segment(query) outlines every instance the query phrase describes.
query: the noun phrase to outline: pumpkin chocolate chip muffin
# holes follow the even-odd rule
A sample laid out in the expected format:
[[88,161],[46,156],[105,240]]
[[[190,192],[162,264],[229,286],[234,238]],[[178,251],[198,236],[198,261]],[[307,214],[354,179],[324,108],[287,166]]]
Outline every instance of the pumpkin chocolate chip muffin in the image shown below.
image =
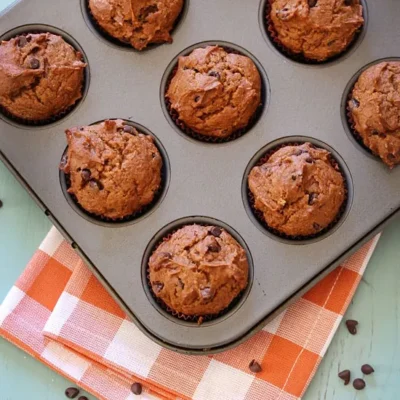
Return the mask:
[[99,124],[73,128],[66,131],[68,146],[67,157],[61,168],[70,177],[70,185],[68,192],[74,196],[81,207],[90,213],[104,218],[117,220],[134,214],[152,202],[161,184],[161,178],[162,158],[151,136],[142,134],[130,125],[121,120],[107,120]]
[[283,147],[275,152],[270,157],[263,165],[254,167],[249,174],[248,181],[249,188],[254,198],[254,206],[262,215],[267,225],[281,234],[292,237],[305,237],[315,235],[330,225],[337,218],[346,197],[345,183],[342,175],[332,163],[330,153],[324,149],[316,148],[309,143],[299,145],[290,145]]
[[177,19],[183,8],[184,0],[89,0],[89,8],[92,15],[101,28],[111,36],[123,42],[128,43],[137,50],[142,50],[150,44],[155,43],[173,42],[170,33],[174,26]]
[[350,117],[357,133],[362,140],[365,146],[382,159],[385,164],[392,168],[400,163],[400,61],[393,61],[389,62],[384,62],[371,66],[361,74],[354,86],[348,105],[350,112]]
[[177,70],[167,90],[166,97],[170,104],[170,109],[178,114],[178,119],[188,128],[201,135],[210,137],[225,138],[229,136],[234,132],[246,127],[260,105],[261,101],[261,80],[259,72],[253,61],[246,56],[230,53],[218,46],[207,46],[209,47],[195,49],[191,54],[179,58]]
[[82,90],[84,79],[84,70],[86,65],[82,60],[82,54],[66,43],[62,37],[49,33],[22,35],[0,44],[0,105],[12,116],[29,121],[36,122],[45,121],[57,116],[75,104],[82,96]]
[[271,10],[268,18],[276,35],[275,39],[291,53],[301,55],[307,59],[321,62],[333,57],[345,51],[352,42],[356,33],[364,24],[363,9],[360,0],[271,0]]
[[215,315],[227,308],[236,297],[247,287],[249,270],[246,252],[234,238],[225,230],[215,226],[187,225],[177,231],[163,241],[152,254],[148,264],[151,286],[154,294],[166,304],[172,311],[189,316],[198,316]]

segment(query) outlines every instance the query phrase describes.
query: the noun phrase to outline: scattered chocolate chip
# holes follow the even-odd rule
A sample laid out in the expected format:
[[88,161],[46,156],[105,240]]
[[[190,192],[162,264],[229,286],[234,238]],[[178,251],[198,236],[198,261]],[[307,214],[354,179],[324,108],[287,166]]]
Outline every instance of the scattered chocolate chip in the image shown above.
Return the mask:
[[198,102],[200,100],[200,96],[196,96],[194,99],[195,102]]
[[91,179],[89,182],[89,184],[92,189],[103,190],[104,188],[103,184],[99,181],[95,179]]
[[90,179],[91,175],[91,171],[88,169],[83,169],[81,172],[82,179],[84,182],[88,182]]
[[351,108],[358,108],[360,104],[360,103],[357,99],[353,98],[352,97],[351,104]]
[[308,203],[309,205],[313,205],[314,204],[316,199],[318,198],[318,194],[316,193],[310,193],[309,196]]
[[380,134],[379,133],[377,130],[376,130],[372,130],[371,135],[375,136]]
[[369,375],[373,373],[374,372],[375,372],[373,368],[373,367],[368,364],[364,364],[361,368],[361,370],[365,375]]
[[355,335],[357,333],[357,329],[358,321],[354,320],[346,320],[346,325],[349,332],[353,335]]
[[262,369],[259,363],[253,359],[250,363],[249,366],[250,371],[254,373],[258,373],[262,371]]
[[74,387],[70,387],[65,390],[65,396],[68,398],[73,399],[77,397],[79,393],[79,389],[78,389]]
[[0,199],[0,208],[4,207],[3,206],[3,203]]
[[349,6],[353,5],[353,0],[344,0],[345,5]]
[[216,237],[220,237],[220,236],[222,233],[222,229],[218,227],[213,227],[212,229],[211,227],[210,234]]
[[363,390],[365,388],[366,384],[364,380],[360,378],[358,378],[353,381],[353,387],[357,390]]
[[160,254],[162,257],[163,258],[170,259],[172,258],[172,254],[168,252],[162,252],[164,253],[160,253]]
[[34,58],[33,57],[30,61],[30,65],[31,69],[38,69],[40,67],[40,63],[38,59]]
[[338,377],[344,381],[344,385],[348,385],[350,381],[351,375],[350,370],[345,370],[341,372],[339,372]]
[[132,384],[131,389],[132,393],[136,395],[140,395],[142,392],[142,386],[141,384],[136,382],[137,383]]
[[152,287],[155,293],[158,293],[163,289],[164,285],[163,283],[159,282],[153,282],[152,285]]
[[319,224],[315,223],[313,223],[313,228],[318,231],[319,229],[320,231],[321,227]]
[[80,400],[87,400],[89,399],[85,396],[81,396],[77,399]]
[[379,137],[384,139],[385,138],[388,136],[384,133],[379,133]]
[[317,3],[317,0],[308,0],[308,3],[309,7],[315,7]]
[[210,76],[217,77],[215,78],[220,79],[220,74],[218,72],[214,71],[211,71],[207,74]]
[[220,251],[220,246],[216,243],[217,244],[212,244],[208,246],[208,250],[211,252],[216,253]]
[[307,157],[305,160],[307,163],[312,164],[314,162],[312,158],[311,157]]
[[291,178],[294,182],[297,178],[296,175],[292,175]]
[[20,36],[18,39],[18,46],[21,48],[25,46],[28,42],[25,36]]
[[200,290],[201,296],[205,299],[210,299],[214,296],[213,295],[212,291],[210,287],[206,287]]
[[131,134],[135,133],[134,132],[134,128],[130,125],[125,125],[123,129],[124,131],[125,132]]

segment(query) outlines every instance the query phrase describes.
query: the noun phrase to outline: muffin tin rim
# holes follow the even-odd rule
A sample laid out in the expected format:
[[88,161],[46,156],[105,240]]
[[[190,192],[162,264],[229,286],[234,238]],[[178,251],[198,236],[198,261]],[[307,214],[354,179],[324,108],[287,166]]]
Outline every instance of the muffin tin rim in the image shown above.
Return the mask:
[[[345,221],[351,210],[354,196],[354,185],[352,175],[349,168],[344,160],[339,153],[330,145],[320,140],[313,137],[294,135],[296,136],[284,136],[269,142],[258,150],[250,159],[244,171],[241,187],[242,200],[246,213],[250,220],[257,229],[270,238],[287,245],[311,245],[325,239],[335,233]],[[301,238],[297,239],[285,238],[284,235],[280,236],[266,229],[254,214],[253,210],[248,197],[248,177],[252,169],[268,152],[285,144],[289,145],[295,143],[310,143],[319,148],[327,150],[338,164],[340,168],[340,172],[344,176],[347,192],[346,203],[343,207],[343,211],[336,222],[327,230],[327,231],[310,238]]]
[[[167,151],[159,138],[154,133],[144,126],[136,122],[122,118],[106,118],[92,123],[88,126],[96,125],[107,120],[116,120],[120,119],[136,129],[141,133],[153,137],[155,146],[156,146],[161,156],[163,164],[162,167],[162,171],[165,175],[160,186],[160,194],[150,203],[151,207],[138,216],[130,219],[130,216],[125,217],[120,220],[109,221],[86,211],[67,191],[68,188],[66,174],[59,168],[59,179],[61,190],[65,199],[69,205],[80,217],[89,222],[106,228],[115,228],[124,227],[141,222],[144,219],[149,216],[160,207],[168,192],[171,180],[171,163]],[[67,145],[61,156],[61,161],[68,149],[68,145]]]
[[[216,218],[198,215],[184,216],[171,221],[159,229],[150,239],[142,255],[141,268],[142,287],[149,302],[161,315],[174,323],[190,328],[202,328],[212,326],[224,321],[238,311],[247,299],[252,289],[254,278],[254,261],[249,247],[241,234],[227,223]],[[215,226],[222,228],[228,232],[239,244],[244,249],[246,253],[248,264],[248,284],[244,290],[236,297],[226,309],[221,311],[221,315],[215,317],[208,321],[205,321],[200,324],[195,321],[186,321],[175,316],[167,311],[158,303],[149,286],[148,275],[148,263],[150,258],[162,240],[167,236],[186,226],[194,224]]]
[[49,24],[37,23],[30,23],[28,24],[19,25],[5,32],[0,35],[0,43],[3,41],[7,41],[24,34],[43,33],[49,33],[60,36],[77,51],[79,51],[82,55],[83,60],[86,64],[84,72],[84,79],[82,87],[82,97],[78,100],[58,117],[52,117],[56,120],[47,122],[31,123],[23,123],[23,119],[6,115],[1,106],[0,107],[0,119],[6,123],[15,127],[28,130],[38,130],[45,129],[59,125],[76,112],[77,112],[86,99],[89,91],[91,77],[91,73],[89,59],[83,48],[77,40],[69,33],[62,29]]
[[[252,132],[253,128],[259,123],[261,119],[265,117],[268,111],[271,100],[271,87],[268,75],[262,64],[253,53],[241,46],[234,43],[223,40],[207,40],[198,42],[186,47],[171,59],[164,71],[160,84],[160,88],[159,92],[161,108],[164,115],[167,121],[174,131],[190,142],[206,146],[225,146],[236,142]],[[260,75],[261,81],[261,100],[264,102],[260,105],[262,109],[257,112],[256,120],[252,123],[251,128],[237,138],[230,140],[228,135],[225,141],[219,143],[207,142],[205,136],[205,140],[196,139],[183,132],[174,122],[167,108],[165,100],[165,96],[167,89],[167,85],[172,72],[177,65],[179,57],[188,55],[198,48],[204,48],[208,46],[219,46],[223,48],[230,48],[237,51],[242,55],[251,59],[255,65]]]

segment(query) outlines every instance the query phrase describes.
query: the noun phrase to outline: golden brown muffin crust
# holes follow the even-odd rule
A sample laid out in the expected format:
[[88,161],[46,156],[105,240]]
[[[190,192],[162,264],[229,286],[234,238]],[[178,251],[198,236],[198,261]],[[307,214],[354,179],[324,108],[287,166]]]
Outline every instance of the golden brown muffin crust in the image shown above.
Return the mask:
[[207,46],[209,47],[195,49],[190,55],[180,57],[177,70],[169,86],[166,95],[171,104],[171,108],[179,114],[179,120],[192,130],[202,135],[224,138],[229,136],[235,131],[246,127],[261,103],[261,78],[256,66],[251,59],[245,56],[229,53],[219,46]]
[[348,104],[351,111],[351,117],[354,122],[355,128],[366,146],[374,153],[378,155],[390,168],[400,163],[400,61],[394,62],[383,62],[370,67],[361,74],[352,91],[352,98]]
[[342,174],[331,165],[329,152],[323,149],[315,148],[309,143],[297,146],[286,146],[275,152],[263,165],[254,167],[249,175],[248,181],[249,187],[254,197],[256,209],[262,212],[267,225],[286,235],[295,237],[313,235],[321,231],[334,221],[337,216],[345,199],[345,186]]
[[93,16],[98,23],[109,35],[122,41],[129,43],[138,50],[142,50],[151,43],[157,43],[172,42],[172,38],[170,32],[173,28],[176,20],[182,11],[184,0],[89,0],[89,7]]
[[270,16],[279,41],[292,52],[300,54],[309,59],[319,61],[323,61],[343,52],[352,41],[356,32],[363,24],[362,7],[359,0],[272,0]]
[[213,226],[187,225],[174,233],[159,245],[149,260],[150,279],[153,291],[168,307],[178,313],[200,316],[217,314],[223,310],[248,286],[248,262],[246,252],[232,236],[223,229]]
[[68,143],[67,162],[62,168],[65,173],[70,175],[71,184],[68,192],[74,195],[81,206],[87,211],[105,218],[118,219],[134,214],[152,201],[161,183],[161,176],[162,158],[151,136],[142,134],[122,120],[108,120],[96,125],[79,127],[70,129],[66,131]]
[[56,116],[66,110],[82,97],[82,87],[84,79],[84,70],[86,65],[82,60],[82,54],[77,51],[59,36],[48,33],[40,33],[17,37],[7,41],[3,41],[0,46],[0,104],[10,113],[16,117],[24,119],[37,121],[49,119]]

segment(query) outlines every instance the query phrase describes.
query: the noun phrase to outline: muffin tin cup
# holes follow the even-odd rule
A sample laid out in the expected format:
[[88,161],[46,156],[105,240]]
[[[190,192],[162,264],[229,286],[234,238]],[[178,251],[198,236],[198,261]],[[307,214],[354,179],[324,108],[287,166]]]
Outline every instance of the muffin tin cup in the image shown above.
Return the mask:
[[[246,210],[250,218],[256,226],[269,236],[275,239],[288,244],[307,244],[321,240],[332,234],[343,222],[350,209],[353,195],[352,182],[350,173],[345,163],[334,150],[324,143],[311,138],[301,137],[288,137],[271,143],[259,151],[252,159],[247,167],[243,178],[242,189],[242,194]],[[345,198],[341,207],[334,220],[326,227],[317,233],[312,235],[302,236],[293,236],[287,235],[274,228],[270,227],[265,220],[263,213],[255,207],[255,199],[248,185],[248,177],[252,169],[256,166],[260,166],[267,162],[272,155],[279,150],[287,146],[298,146],[308,142],[316,148],[324,149],[330,152],[330,162],[333,168],[341,173],[344,181],[345,189]]]
[[[143,126],[131,121],[122,119],[127,124],[133,127],[139,132],[153,137],[155,146],[156,146],[162,158],[161,181],[160,186],[156,192],[152,201],[131,215],[118,219],[114,219],[100,216],[86,211],[79,203],[76,197],[68,192],[70,185],[70,176],[62,171],[61,167],[67,160],[68,145],[61,158],[59,172],[61,189],[67,201],[74,210],[84,218],[99,225],[112,227],[125,226],[137,222],[150,215],[160,205],[168,190],[170,181],[170,162],[168,156],[164,147],[160,141],[156,136]],[[95,122],[90,125],[95,125],[105,121],[105,120]]]
[[[142,275],[143,285],[147,296],[154,307],[165,316],[178,323],[190,326],[206,326],[223,321],[239,309],[246,299],[252,287],[254,272],[253,262],[249,248],[240,235],[228,225],[215,219],[207,217],[186,217],[179,220],[172,222],[159,231],[150,242],[145,251],[142,263]],[[156,296],[151,287],[150,275],[150,271],[148,267],[149,260],[151,256],[162,242],[169,240],[174,233],[185,226],[195,224],[205,226],[218,226],[226,231],[243,247],[246,252],[249,268],[248,284],[246,288],[238,294],[227,307],[216,314],[200,315],[188,315],[174,311],[163,300]]]
[[86,63],[86,65],[83,76],[83,80],[81,89],[82,97],[73,104],[51,118],[39,120],[24,119],[16,116],[0,105],[0,118],[11,124],[21,126],[29,127],[29,129],[42,127],[55,124],[73,113],[84,100],[89,90],[90,76],[90,71],[88,59],[83,49],[79,44],[72,36],[58,28],[49,25],[37,24],[31,24],[18,27],[7,32],[0,37],[0,41],[7,41],[20,36],[26,36],[30,34],[49,33],[60,36],[77,51],[82,55],[82,62]]
[[370,148],[365,145],[363,140],[361,136],[356,129],[355,124],[353,117],[352,112],[349,106],[349,101],[353,99],[352,95],[355,85],[359,78],[361,74],[369,68],[373,66],[382,62],[396,61],[400,63],[400,57],[389,57],[376,60],[366,65],[356,72],[350,80],[345,89],[343,93],[341,104],[341,116],[344,129],[350,140],[354,143],[356,147],[366,155],[374,159],[383,163],[379,155],[373,152]]
[[[145,52],[156,48],[164,44],[168,44],[167,42],[155,43],[151,43],[147,45],[144,49],[140,50],[136,49],[129,43],[114,37],[107,32],[97,21],[93,15],[90,9],[89,4],[89,0],[80,0],[81,10],[83,16],[87,25],[92,32],[101,40],[111,46],[117,47],[121,50],[124,50],[136,52]],[[170,30],[171,37],[177,31],[179,27],[182,23],[188,11],[189,5],[190,0],[184,0],[183,6],[181,12],[177,18],[171,31]]]
[[362,27],[356,31],[352,40],[347,47],[342,52],[322,61],[319,61],[305,57],[303,54],[293,52],[281,42],[270,15],[272,5],[275,0],[262,0],[260,8],[260,26],[266,39],[271,45],[276,50],[285,57],[294,62],[310,66],[326,66],[343,60],[353,53],[361,43],[366,33],[368,18],[368,10],[366,0],[360,0],[363,7],[363,13],[364,23]]
[[[173,59],[173,60],[167,68],[162,81],[160,93],[162,106],[165,114],[170,123],[178,132],[198,141],[211,144],[219,144],[231,142],[241,137],[250,131],[257,123],[263,114],[268,105],[270,95],[270,91],[268,78],[261,65],[255,57],[238,46],[230,43],[218,41],[209,41],[194,45],[186,49]],[[178,66],[178,61],[179,57],[188,55],[197,48],[211,46],[214,45],[222,48],[228,53],[241,55],[249,57],[255,64],[261,77],[261,102],[257,109],[251,118],[247,126],[236,131],[227,137],[223,138],[203,135],[189,128],[184,122],[179,119],[179,115],[176,111],[172,109],[170,102],[166,95],[172,80],[177,72]]]

